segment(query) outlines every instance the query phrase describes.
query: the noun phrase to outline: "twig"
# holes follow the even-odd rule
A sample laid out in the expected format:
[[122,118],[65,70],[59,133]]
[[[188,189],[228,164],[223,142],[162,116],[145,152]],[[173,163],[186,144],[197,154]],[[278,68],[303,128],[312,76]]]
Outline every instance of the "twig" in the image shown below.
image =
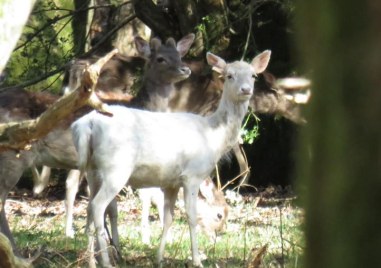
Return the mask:
[[279,215],[280,225],[279,229],[281,242],[281,257],[282,255],[281,267],[284,268],[285,257],[284,252],[284,248],[283,229],[283,225],[282,216],[283,218],[282,211],[282,205],[278,205],[279,213],[280,211]]
[[51,47],[53,43],[57,38],[57,37],[72,20],[73,18],[72,16],[68,21],[64,23],[64,24],[55,34],[50,40],[50,41],[46,50],[47,53],[47,57],[45,59],[45,72],[48,66],[48,60],[50,57],[48,56],[50,53]]
[[43,92],[49,89],[53,84],[57,82],[61,75],[58,75],[54,80],[53,82],[52,82],[48,85],[42,89],[41,88],[41,92]]
[[219,172],[218,166],[216,163],[215,168],[216,172],[217,188],[218,190],[222,190],[220,177]]
[[65,70],[67,64],[64,64],[66,65],[60,67],[55,70],[49,72],[41,76],[31,80],[25,82],[17,85],[8,86],[6,87],[0,88],[0,92],[5,91],[11,89],[15,87],[22,87],[22,88],[30,86],[42,81]]
[[72,15],[70,12],[70,14],[66,14],[62,16],[53,18],[53,19],[49,21],[45,24],[28,38],[26,41],[19,45],[13,50],[16,51],[21,48],[25,46],[27,44],[33,39],[37,36],[43,31],[47,28],[50,27],[51,27],[52,24],[54,24],[60,20],[68,17]]
[[225,189],[227,186],[233,183],[239,178],[245,174],[247,174],[250,170],[250,168],[247,168],[246,170],[242,172],[238,175],[232,179],[228,181],[225,185],[221,187],[221,190]]
[[[83,54],[79,55],[74,55],[74,59],[76,57],[88,57],[92,55],[102,44],[116,32],[130,22],[136,18],[136,17],[135,13],[125,19],[112,29],[95,44],[90,50]],[[22,88],[30,86],[38,83],[52,76],[65,70],[67,63],[54,70],[34,79],[27,81],[17,85],[13,85],[1,88],[0,87],[0,92],[3,91],[8,90],[15,87],[22,87]]]
[[249,17],[248,15],[249,27],[247,37],[245,44],[243,53],[241,59],[242,60],[244,59],[246,55],[249,42],[252,30],[252,10],[255,0],[252,0],[249,6]]
[[97,50],[102,44],[116,32],[130,22],[136,18],[136,16],[137,15],[133,14],[132,15],[128,17],[112,29],[105,35],[87,52],[80,56],[82,57],[86,57],[91,56],[93,52]]
[[186,228],[182,228],[182,232],[181,232],[179,240],[176,247],[175,248],[174,257],[176,257],[180,249],[180,246],[182,243],[185,231]]

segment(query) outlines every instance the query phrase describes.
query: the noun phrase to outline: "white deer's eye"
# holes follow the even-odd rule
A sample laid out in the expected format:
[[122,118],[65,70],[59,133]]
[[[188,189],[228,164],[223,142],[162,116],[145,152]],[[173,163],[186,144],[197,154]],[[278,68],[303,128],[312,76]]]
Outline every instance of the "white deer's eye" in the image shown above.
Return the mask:
[[231,74],[227,74],[226,77],[227,79],[232,80],[233,79],[233,75]]

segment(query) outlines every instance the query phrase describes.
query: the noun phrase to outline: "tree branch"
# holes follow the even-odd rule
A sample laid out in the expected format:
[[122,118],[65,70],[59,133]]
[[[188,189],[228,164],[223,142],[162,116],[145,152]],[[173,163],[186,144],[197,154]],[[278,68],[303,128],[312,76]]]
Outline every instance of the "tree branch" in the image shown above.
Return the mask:
[[67,117],[80,108],[86,105],[90,106],[102,113],[109,115],[112,115],[107,109],[106,105],[102,103],[95,93],[95,88],[101,69],[106,62],[117,53],[116,49],[101,58],[95,63],[85,68],[79,88],[68,95],[61,98],[38,118],[31,120],[27,120],[20,122],[12,122],[4,124],[0,124],[0,151],[12,149],[19,150],[28,150],[31,146],[31,142],[43,137],[56,127],[61,120]]

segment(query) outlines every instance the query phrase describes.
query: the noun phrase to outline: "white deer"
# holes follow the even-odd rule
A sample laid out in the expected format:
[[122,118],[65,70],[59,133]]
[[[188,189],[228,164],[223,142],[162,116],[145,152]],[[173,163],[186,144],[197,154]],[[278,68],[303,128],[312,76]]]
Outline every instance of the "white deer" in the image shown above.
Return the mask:
[[[210,177],[201,182],[197,200],[197,222],[202,231],[208,236],[211,241],[215,241],[218,233],[222,232],[225,228],[229,210],[229,206],[226,201],[224,193],[222,190],[218,190]],[[164,193],[159,187],[150,187],[148,188],[144,188],[138,189],[139,197],[142,205],[141,220],[141,230],[142,242],[146,244],[150,244],[150,240],[151,234],[149,222],[149,211],[152,202],[156,206],[159,216],[161,227],[164,227]]]
[[[188,113],[158,113],[126,108],[121,106],[111,106],[112,117],[105,116],[94,111],[76,121],[72,126],[74,142],[79,154],[79,165],[82,171],[87,171],[90,193],[88,212],[88,227],[94,222],[97,245],[100,252],[100,261],[103,266],[111,266],[107,248],[106,233],[104,227],[104,216],[106,209],[115,216],[117,208],[115,198],[118,193],[128,182],[133,188],[160,187],[164,193],[164,226],[157,259],[158,264],[162,264],[168,229],[172,223],[175,202],[180,187],[184,188],[184,201],[190,232],[193,265],[202,267],[196,236],[197,214],[196,202],[200,184],[211,173],[219,159],[237,143],[241,124],[248,108],[249,102],[254,90],[254,83],[256,74],[263,72],[268,64],[271,52],[266,50],[254,58],[250,64],[240,61],[227,64],[222,58],[207,52],[207,61],[217,71],[224,75],[225,80],[222,98],[216,112],[206,117]],[[119,246],[115,221],[111,226],[114,245]],[[93,241],[93,234],[89,232],[89,242]]]
[[[11,233],[5,211],[5,205],[7,197],[10,191],[17,183],[25,170],[30,167],[44,165],[55,168],[78,169],[77,153],[72,140],[72,135],[66,120],[53,131],[40,140],[35,142],[30,151],[6,151],[0,153],[0,232],[4,233],[12,243],[12,247],[16,250],[16,244]],[[171,37],[163,44],[155,38],[151,40],[150,44],[140,38],[136,40],[139,52],[145,57],[149,57],[146,76],[143,80],[142,88],[130,104],[140,108],[149,99],[151,105],[163,105],[166,109],[166,99],[174,83],[187,78],[191,72],[189,68],[185,66],[181,59],[188,51],[194,39],[194,34],[189,34],[176,43]],[[46,110],[59,97],[43,92],[29,92],[21,88],[15,88],[10,90],[0,92],[0,122],[6,122],[10,120],[30,119]],[[125,57],[121,55],[116,55],[103,67],[97,85],[98,94],[103,92],[102,97],[107,97],[107,93],[124,90],[126,77],[130,77],[137,64],[143,60],[138,57]],[[67,194],[65,205],[67,213],[66,224],[66,235],[73,235],[72,226],[72,209],[79,182],[79,171],[72,170],[66,182]],[[48,179],[49,175],[41,177]],[[35,171],[37,179],[39,174]]]

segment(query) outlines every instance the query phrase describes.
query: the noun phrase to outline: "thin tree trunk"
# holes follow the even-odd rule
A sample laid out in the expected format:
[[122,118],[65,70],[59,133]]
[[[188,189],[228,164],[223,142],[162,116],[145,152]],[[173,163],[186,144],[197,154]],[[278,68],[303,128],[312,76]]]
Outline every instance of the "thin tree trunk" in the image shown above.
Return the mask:
[[381,267],[380,249],[381,245],[381,217],[380,213],[381,195],[381,127],[380,123],[381,109],[381,3],[377,1],[354,2],[342,0],[303,1],[299,0],[297,5],[300,54],[307,71],[313,70],[313,96],[309,112],[308,125],[302,139],[299,166],[299,187],[305,193],[304,202],[306,209],[306,238],[305,267],[333,267],[338,268]]
[[80,55],[84,53],[85,51],[86,43],[87,27],[88,15],[88,11],[87,9],[89,5],[90,1],[91,0],[74,0],[74,5],[76,13],[74,14],[72,22],[73,33],[74,49],[75,55]]

